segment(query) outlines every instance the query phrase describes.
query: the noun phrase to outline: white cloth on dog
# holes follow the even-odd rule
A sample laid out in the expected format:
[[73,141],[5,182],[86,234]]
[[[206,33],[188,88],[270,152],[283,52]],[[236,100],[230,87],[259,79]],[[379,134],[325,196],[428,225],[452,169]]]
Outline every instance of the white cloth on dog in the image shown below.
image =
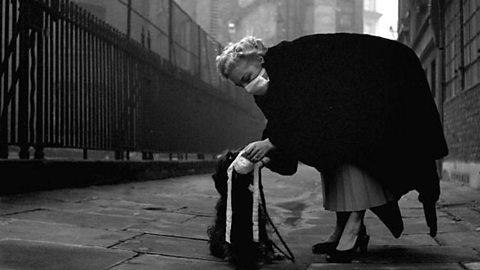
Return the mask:
[[253,163],[244,157],[243,156],[244,151],[242,150],[231,164],[227,170],[228,178],[228,183],[227,181],[228,189],[227,198],[226,221],[226,227],[225,238],[226,242],[231,243],[230,238],[231,229],[232,221],[232,203],[231,199],[232,193],[232,180],[233,170],[239,174],[247,174],[253,171],[254,175],[253,186],[253,203],[252,207],[253,239],[254,242],[259,242],[258,212],[259,204],[259,186],[258,171],[262,165],[259,163]]
[[253,169],[254,165],[251,161],[246,158],[242,156],[241,157],[242,152],[240,152],[237,157],[232,163],[233,167],[237,173],[242,174],[246,174],[250,173]]

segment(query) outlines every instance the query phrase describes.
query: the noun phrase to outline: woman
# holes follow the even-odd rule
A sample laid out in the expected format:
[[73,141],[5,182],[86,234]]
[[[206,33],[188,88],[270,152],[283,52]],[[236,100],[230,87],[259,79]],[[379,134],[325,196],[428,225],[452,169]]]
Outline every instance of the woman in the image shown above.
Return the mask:
[[[298,160],[321,171],[324,188],[324,205],[326,209],[336,211],[337,220],[335,230],[326,242],[313,246],[314,253],[328,253],[327,260],[333,262],[350,262],[358,249],[365,251],[369,240],[363,221],[365,209],[383,207],[381,218],[388,225],[389,217],[385,215],[385,209],[398,209],[396,202],[402,195],[412,190],[418,190],[432,236],[436,233],[435,203],[439,196],[439,181],[434,160],[445,156],[448,152],[437,110],[424,75],[422,67],[413,51],[398,42],[367,35],[341,33],[309,35],[290,41],[284,41],[268,49],[259,39],[248,37],[225,48],[217,58],[217,67],[221,75],[254,96],[255,101],[264,114],[268,121],[261,140],[249,144],[245,149],[246,157],[253,161],[261,161],[267,157],[272,159],[266,166],[273,171],[286,175],[295,173]],[[408,163],[410,170],[398,169],[399,162]],[[390,226],[393,234],[399,236],[398,229]]]

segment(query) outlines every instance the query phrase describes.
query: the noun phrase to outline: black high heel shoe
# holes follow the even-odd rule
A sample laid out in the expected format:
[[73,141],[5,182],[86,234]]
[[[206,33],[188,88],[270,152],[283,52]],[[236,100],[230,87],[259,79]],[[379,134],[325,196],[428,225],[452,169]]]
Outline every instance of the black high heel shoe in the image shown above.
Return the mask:
[[313,254],[324,254],[332,252],[335,250],[337,245],[338,245],[338,242],[320,242],[322,243],[318,243],[312,246],[312,250]]
[[[316,244],[312,246],[312,253],[315,254],[326,254],[331,253],[335,250],[338,245],[339,241],[334,241],[336,242],[321,242]],[[364,224],[362,224],[360,230],[360,235],[366,235],[366,228]]]
[[359,256],[364,256],[367,254],[367,250],[368,244],[370,238],[369,235],[365,234],[360,234],[357,238],[354,245],[351,249],[347,250],[342,250],[342,251],[334,249],[332,252],[328,253],[327,257],[326,258],[327,261],[333,263],[351,263],[351,262],[356,255],[356,251],[359,250]]

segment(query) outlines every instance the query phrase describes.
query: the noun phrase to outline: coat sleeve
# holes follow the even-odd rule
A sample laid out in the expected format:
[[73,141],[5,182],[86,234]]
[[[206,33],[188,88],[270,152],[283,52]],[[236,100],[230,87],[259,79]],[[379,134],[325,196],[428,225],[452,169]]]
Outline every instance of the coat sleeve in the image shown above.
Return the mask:
[[296,173],[298,164],[298,160],[291,151],[288,146],[288,131],[279,129],[280,127],[273,125],[269,120],[265,129],[262,136],[262,140],[268,138],[269,138],[271,142],[276,148],[272,151],[268,152],[266,156],[272,160],[265,166],[272,171],[278,173],[282,175],[292,175]]

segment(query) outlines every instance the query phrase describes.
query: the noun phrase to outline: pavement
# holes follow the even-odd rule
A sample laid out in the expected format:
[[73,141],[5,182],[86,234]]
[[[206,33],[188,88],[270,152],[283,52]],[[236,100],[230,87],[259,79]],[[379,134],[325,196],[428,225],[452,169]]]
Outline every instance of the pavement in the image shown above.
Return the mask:
[[[104,185],[27,193],[0,197],[0,270],[75,270],[80,269],[91,270],[102,269],[121,270],[234,269],[225,262],[210,255],[208,250],[206,230],[213,222],[214,206],[218,198],[210,173],[151,181]],[[396,240],[376,217],[368,210],[365,221],[371,238],[368,255],[348,264],[333,264],[326,262],[324,255],[315,255],[310,252],[312,244],[325,240],[333,228],[334,214],[323,209],[320,176],[313,168],[300,165],[297,174],[286,177],[263,169],[263,180],[269,212],[284,238],[297,259],[295,263],[285,260],[266,265],[261,269],[307,269],[311,270],[336,269],[351,270],[355,269],[394,270],[399,269],[480,270],[480,191],[454,182],[442,182],[442,192],[438,207],[439,233],[434,239],[430,237],[416,192],[411,192],[402,197],[400,204],[405,226],[404,234]],[[272,234],[273,240],[279,243],[277,237]],[[48,179],[36,179],[36,181],[48,181]]]

